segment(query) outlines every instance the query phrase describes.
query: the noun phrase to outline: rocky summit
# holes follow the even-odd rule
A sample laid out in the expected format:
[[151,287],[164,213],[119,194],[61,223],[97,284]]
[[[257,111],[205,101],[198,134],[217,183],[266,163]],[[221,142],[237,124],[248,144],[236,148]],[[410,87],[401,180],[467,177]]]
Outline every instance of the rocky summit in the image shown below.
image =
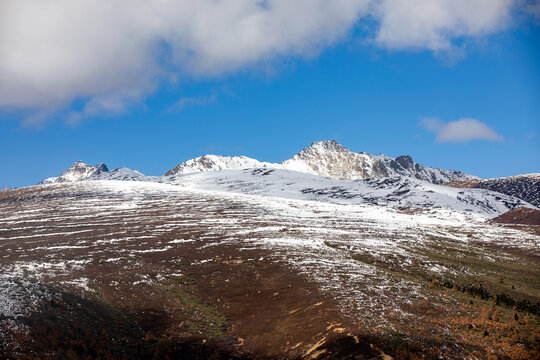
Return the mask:
[[65,182],[71,182],[85,179],[93,175],[95,175],[109,171],[106,165],[102,163],[94,166],[89,165],[81,161],[75,163],[67,170],[58,177],[53,177],[43,180],[40,184],[60,183]]

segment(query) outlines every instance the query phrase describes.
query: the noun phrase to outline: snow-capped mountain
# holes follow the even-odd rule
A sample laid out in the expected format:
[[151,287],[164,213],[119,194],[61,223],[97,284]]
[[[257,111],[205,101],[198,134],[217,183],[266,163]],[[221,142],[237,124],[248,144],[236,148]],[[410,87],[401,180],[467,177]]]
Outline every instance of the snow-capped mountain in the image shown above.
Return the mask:
[[540,173],[535,174],[527,174],[508,177],[489,179],[452,182],[444,185],[454,186],[452,187],[473,188],[477,188],[490,190],[515,197],[523,200],[539,208],[540,208]]
[[106,165],[102,163],[94,166],[89,165],[81,161],[77,161],[79,162],[74,163],[71,167],[59,176],[55,177],[47,178],[38,184],[45,184],[67,182],[72,182],[85,179],[91,176],[103,173],[109,171]]
[[364,152],[360,153],[353,152],[334,141],[313,142],[310,147],[304,149],[290,159],[283,162],[282,166],[286,169],[309,173],[316,175],[344,179],[358,179],[379,178],[397,176],[407,176],[437,184],[450,181],[477,179],[477,177],[457,171],[452,171],[434,168],[415,163],[410,156],[405,155],[394,158],[382,154],[372,155]]
[[[366,204],[403,209],[446,209],[460,212],[481,214],[485,216],[496,216],[520,206],[530,207],[538,203],[540,180],[533,175],[500,179],[484,180],[456,171],[449,171],[416,164],[410,156],[390,157],[381,154],[355,153],[334,141],[322,141],[313,143],[292,158],[279,164],[264,162],[242,156],[227,157],[207,155],[181,163],[163,176],[147,176],[131,169],[123,168],[109,171],[104,164],[92,166],[79,161],[58,177],[44,180],[42,184],[91,180],[95,181],[106,180],[148,182],[169,184],[197,189],[224,192],[352,204]],[[464,189],[439,186],[442,182],[461,180],[451,184],[467,184],[478,189]]]
[[451,171],[429,167],[415,163],[410,156],[405,155],[396,158],[392,158],[385,155],[373,155],[366,153],[356,153],[349,150],[335,141],[321,141],[313,143],[290,159],[279,164],[263,162],[243,156],[225,157],[214,155],[207,155],[184,162],[167,172],[164,176],[222,170],[239,170],[249,168],[270,168],[291,170],[315,175],[340,179],[359,179],[378,178],[396,176],[407,176],[437,184],[450,181],[457,181],[477,179],[477,177],[457,171]]
[[205,155],[200,157],[189,160],[178,165],[164,174],[166,176],[211,171],[230,170],[252,168],[275,167],[279,165],[265,162],[261,162],[255,159],[243,156],[237,156],[227,157],[215,155]]

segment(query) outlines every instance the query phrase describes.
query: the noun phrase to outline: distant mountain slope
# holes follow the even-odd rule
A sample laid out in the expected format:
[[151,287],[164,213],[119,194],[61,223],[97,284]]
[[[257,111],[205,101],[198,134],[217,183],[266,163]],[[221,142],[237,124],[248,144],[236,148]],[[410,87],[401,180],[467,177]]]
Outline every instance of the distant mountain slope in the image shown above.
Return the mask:
[[520,175],[502,178],[498,178],[481,180],[474,180],[453,182],[445,183],[444,185],[463,188],[480,188],[494,191],[521,199],[537,207],[540,207],[540,174],[527,174],[523,175]]
[[85,179],[93,175],[99,174],[109,171],[106,165],[102,163],[94,166],[89,165],[81,161],[77,161],[79,162],[74,163],[71,167],[59,176],[55,177],[47,178],[38,184],[45,184],[67,182],[72,182],[80,180]]
[[181,163],[166,173],[165,176],[220,170],[239,170],[249,168],[267,168],[284,169],[339,179],[357,179],[378,178],[396,176],[407,176],[437,184],[450,181],[478,179],[477,177],[457,171],[451,171],[428,167],[414,162],[410,156],[404,155],[394,159],[385,155],[373,155],[365,153],[355,153],[334,141],[321,141],[313,143],[290,159],[278,164],[263,162],[242,156],[226,157],[214,155],[207,155]]

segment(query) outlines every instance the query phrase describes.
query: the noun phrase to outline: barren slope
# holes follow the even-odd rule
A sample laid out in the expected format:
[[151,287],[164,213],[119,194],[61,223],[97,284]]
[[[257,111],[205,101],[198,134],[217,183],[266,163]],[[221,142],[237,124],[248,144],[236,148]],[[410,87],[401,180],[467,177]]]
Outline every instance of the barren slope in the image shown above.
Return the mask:
[[[484,216],[442,209],[408,211],[362,203],[314,201],[272,196],[272,192],[247,194],[194,188],[188,180],[178,185],[107,180],[45,185],[0,193],[0,276],[3,344],[7,352],[40,352],[23,341],[21,348],[6,346],[20,340],[12,332],[40,339],[41,333],[32,332],[44,314],[74,311],[70,318],[83,318],[82,324],[92,325],[91,312],[81,315],[77,308],[103,309],[102,302],[124,315],[128,323],[140,329],[140,338],[104,337],[126,351],[151,356],[160,351],[178,354],[212,353],[239,357],[266,356],[338,358],[355,354],[361,358],[374,358],[384,352],[393,356],[414,353],[459,358],[475,353],[481,357],[492,351],[502,356],[518,350],[530,357],[535,355],[534,333],[538,331],[538,284],[539,237],[529,233],[486,223]],[[104,319],[114,319],[103,330],[124,333],[127,326],[113,310],[99,310]],[[51,347],[57,343],[46,342],[54,354],[67,347],[72,351],[77,342]],[[494,297],[503,292],[506,298]]]

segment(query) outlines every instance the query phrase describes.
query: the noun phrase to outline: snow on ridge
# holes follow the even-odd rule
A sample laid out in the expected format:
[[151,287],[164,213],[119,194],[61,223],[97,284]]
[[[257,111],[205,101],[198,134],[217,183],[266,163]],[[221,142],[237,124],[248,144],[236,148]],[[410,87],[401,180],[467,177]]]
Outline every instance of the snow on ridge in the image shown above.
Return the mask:
[[164,176],[194,173],[200,172],[238,169],[267,167],[275,167],[279,165],[266,162],[261,162],[255,159],[243,156],[233,156],[205,155],[200,157],[188,160],[188,161],[181,163],[174,168],[165,173]]
[[134,181],[145,181],[148,177],[137,171],[127,168],[119,168],[117,169],[92,175],[82,180],[113,180]]
[[396,176],[408,176],[435,183],[440,183],[452,181],[477,179],[477,177],[457,171],[451,171],[424,166],[413,162],[412,158],[407,155],[392,158],[383,154],[373,155],[364,152],[356,153],[333,140],[314,142],[308,147],[303,149],[291,158],[279,164],[264,162],[243,156],[224,157],[216,155],[205,155],[182,163],[167,172],[165,176],[209,171],[228,170],[238,170],[250,168],[263,168],[284,169],[339,179],[363,179]]

